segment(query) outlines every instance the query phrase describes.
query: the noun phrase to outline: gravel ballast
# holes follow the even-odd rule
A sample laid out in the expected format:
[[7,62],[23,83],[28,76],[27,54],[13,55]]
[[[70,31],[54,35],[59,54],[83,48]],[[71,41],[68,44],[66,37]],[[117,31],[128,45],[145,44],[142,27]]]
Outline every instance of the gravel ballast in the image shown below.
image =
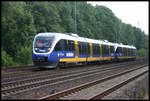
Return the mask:
[[[146,68],[143,68],[139,70],[137,70],[133,72],[126,74],[122,76],[120,76],[111,80],[109,80],[100,84],[98,84],[86,89],[84,89],[76,93],[66,96],[60,99],[70,99],[68,100],[77,99],[90,99],[94,96],[102,92],[106,89],[113,86],[114,85],[115,85],[136,75],[143,72],[144,71],[148,70],[148,67],[144,67]],[[107,98],[111,99],[115,99],[113,98],[117,99],[113,94],[112,96],[110,95],[104,98],[105,99],[109,99]],[[125,99],[125,97],[121,97],[120,94],[121,93],[116,94],[119,95],[121,99]]]

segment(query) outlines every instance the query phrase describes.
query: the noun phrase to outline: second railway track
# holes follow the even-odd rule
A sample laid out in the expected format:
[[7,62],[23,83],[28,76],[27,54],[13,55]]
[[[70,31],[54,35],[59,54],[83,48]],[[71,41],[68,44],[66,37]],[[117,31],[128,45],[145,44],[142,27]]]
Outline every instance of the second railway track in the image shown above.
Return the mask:
[[[91,67],[91,65],[89,66],[84,65],[84,67],[76,66],[75,68],[64,69],[58,70],[60,71],[54,70],[43,70],[45,71],[38,70],[34,67],[30,68],[31,69],[27,71],[18,70],[14,72],[6,74],[8,73],[5,73],[4,76],[2,72],[2,80],[0,81],[5,82],[7,82],[19,80],[23,80],[27,78],[31,78],[38,77],[43,75],[46,76],[44,75],[55,74],[57,72],[58,75],[60,72],[65,72],[66,74],[69,70],[70,73],[70,70],[74,71],[74,70],[76,71],[77,69],[81,70],[82,68],[85,69],[89,69],[87,68]],[[127,62],[123,62],[115,64],[115,63],[110,64],[109,62],[109,64],[101,65],[101,67],[105,67],[103,68],[110,66],[110,68],[112,64],[113,65],[126,64],[130,63],[131,61]],[[134,61],[131,62],[138,62],[137,61],[142,63],[142,62],[141,60],[138,60]],[[17,69],[21,69],[23,68],[19,68]],[[28,69],[29,69],[29,68],[25,68]],[[99,66],[98,64],[97,66]],[[81,67],[79,68],[77,67]],[[17,72],[18,71],[20,72]]]
[[2,93],[5,94],[11,94],[11,92],[14,93],[14,92],[18,92],[25,89],[29,89],[35,87],[42,86],[40,85],[45,85],[47,84],[56,82],[65,80],[73,78],[80,77],[97,73],[104,71],[106,71],[114,69],[118,69],[119,67],[125,65],[123,64],[121,65],[117,65],[113,67],[108,68],[104,68],[102,69],[98,67],[99,68],[94,68],[90,70],[88,70],[77,72],[68,73],[68,74],[66,73],[62,75],[58,74],[61,75],[57,77],[58,73],[57,75],[49,75],[51,76],[46,75],[43,77],[39,77],[27,79],[22,80],[14,82],[2,83]]
[[[19,82],[17,85],[17,82],[13,84],[13,83],[9,85],[13,85],[12,86],[8,86],[8,85],[4,87],[3,83],[2,85],[2,97],[7,98],[8,96],[12,96],[16,94],[18,94],[22,92],[26,92],[34,89],[39,89],[43,87],[49,86],[52,90],[54,87],[54,90],[56,86],[62,83],[66,84],[64,83],[68,80],[70,83],[73,79],[77,79],[73,81],[75,81],[79,79],[81,77],[87,77],[87,78],[89,77],[90,79],[90,76],[95,75],[96,78],[96,74],[98,76],[101,72],[99,71],[105,71],[103,70],[96,70],[94,71],[89,71],[89,73],[86,73],[84,70],[85,74],[83,72],[83,75],[81,71],[81,73],[68,76],[67,75],[63,77],[62,75],[62,77],[58,77],[49,79],[48,78],[42,81],[38,80],[32,81],[33,80],[29,80],[27,84],[27,82],[24,82],[24,86],[23,84],[19,84]],[[134,63],[134,62],[129,65],[131,66],[137,64],[138,66],[138,63],[140,64],[140,62],[137,63]],[[59,89],[54,91],[57,92],[61,90],[62,90],[64,89]],[[123,68],[121,69],[125,69],[126,66],[122,66]],[[108,69],[109,71],[108,67],[106,70]],[[64,88],[66,89],[65,86]],[[16,86],[13,86],[14,85]]]
[[[40,100],[44,100],[57,99],[61,99],[65,100],[64,99],[72,100],[79,99],[77,100],[82,99],[100,99],[105,96],[121,87],[137,78],[147,73],[148,71],[148,65],[147,67],[143,66],[140,66],[140,67],[129,70],[127,70],[123,72],[115,74],[111,76],[106,77],[99,80],[96,80],[91,82],[85,83],[87,84],[80,85],[76,87],[59,92],[55,94],[50,95],[43,97],[40,98]],[[131,73],[129,72],[134,72],[137,71],[139,72],[131,76]],[[116,80],[121,78],[121,76],[125,79],[123,80]],[[113,85],[112,81],[113,82],[115,81],[116,84],[118,81],[118,84]],[[94,89],[99,89],[99,91],[91,91]],[[126,76],[126,78],[125,78],[122,76]],[[77,93],[74,92],[79,92]],[[143,68],[144,67],[146,68]]]

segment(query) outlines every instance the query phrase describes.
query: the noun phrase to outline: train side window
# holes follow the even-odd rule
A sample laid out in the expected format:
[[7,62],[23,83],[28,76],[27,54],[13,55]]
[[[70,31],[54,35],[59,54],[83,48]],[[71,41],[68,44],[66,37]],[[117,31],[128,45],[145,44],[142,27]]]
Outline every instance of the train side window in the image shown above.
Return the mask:
[[64,40],[64,50],[67,51],[68,51],[68,40]]
[[132,57],[132,51],[134,50],[130,49],[130,54]]
[[74,50],[75,46],[74,48],[74,41],[72,41],[63,39],[59,41],[56,45],[56,50],[69,51]]
[[81,48],[82,46],[81,50],[81,54],[84,55],[84,45],[81,41]]
[[96,55],[100,55],[100,49],[99,44],[93,44],[92,46],[93,54]]
[[102,45],[102,54],[104,55],[108,55],[109,52],[108,47],[107,45]]
[[61,45],[60,41],[62,40],[58,41],[54,49],[56,51],[61,51]]
[[125,48],[123,48],[123,56],[125,56]]
[[134,53],[133,51],[134,57],[136,54],[136,49],[134,49]]
[[127,56],[127,50],[128,49],[124,48],[124,56]]
[[100,49],[99,44],[96,45],[97,49],[97,54],[100,55]]
[[132,49],[132,56],[134,56],[134,49]]
[[130,53],[130,57],[131,55],[131,49],[129,51]]
[[105,54],[104,47],[105,49],[104,45],[100,45],[102,46],[102,54],[103,56]]
[[86,47],[86,43],[84,42],[82,42],[82,54],[85,55],[86,55],[86,50],[87,52]]
[[86,45],[86,55],[89,55],[90,53],[90,47],[89,43],[85,43]]
[[55,51],[61,51],[59,50],[63,51],[66,51],[67,49],[67,40],[62,39],[56,44],[55,49]]
[[61,47],[62,49],[60,50],[65,51],[65,47],[66,49],[65,44],[65,40],[63,39],[61,40],[60,41]]
[[70,51],[74,51],[75,50],[75,46],[74,41],[70,40],[68,40],[68,50]]
[[128,50],[127,49],[128,55],[129,57],[129,48],[127,48]]
[[96,45],[94,44],[92,44],[92,47],[93,55],[97,54],[96,53]]
[[83,54],[86,55],[87,51],[86,53],[87,49],[86,51],[87,46],[86,48],[86,44],[87,43],[83,42]]
[[128,47],[128,56],[130,56],[130,49]]
[[122,51],[121,47],[118,47],[116,51],[118,53],[122,53]]
[[114,46],[110,46],[110,52],[111,54],[114,53]]
[[82,48],[82,55],[85,55],[85,49],[84,44],[85,43],[81,42]]
[[71,41],[72,47],[72,51],[75,51],[75,41]]
[[120,52],[122,55],[122,48],[120,46]]
[[119,49],[119,53],[122,53],[121,48],[120,46]]
[[128,50],[129,49],[125,48],[125,56],[129,55],[128,54]]
[[128,56],[128,48],[126,48],[126,56]]
[[123,55],[126,56],[126,48],[123,48]]
[[94,55],[95,53],[95,44],[92,44],[92,49]]
[[90,54],[90,48],[89,43],[83,42],[78,42],[79,51],[79,55],[86,55]]
[[109,53],[108,46],[106,44],[105,48],[106,46],[106,53],[108,56]]
[[81,50],[82,46],[81,48],[81,42],[78,42],[79,54],[80,56],[82,51]]
[[129,56],[131,56],[131,49],[129,49]]

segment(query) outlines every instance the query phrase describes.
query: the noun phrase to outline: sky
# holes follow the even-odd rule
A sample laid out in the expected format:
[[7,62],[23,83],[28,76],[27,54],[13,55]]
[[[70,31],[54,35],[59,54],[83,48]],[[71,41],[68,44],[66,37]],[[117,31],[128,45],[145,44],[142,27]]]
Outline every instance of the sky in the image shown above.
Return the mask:
[[108,2],[100,1],[97,2],[86,2],[92,4],[94,7],[97,3],[97,5],[102,5],[107,7],[112,10],[112,11],[115,15],[116,16],[120,19],[123,20],[121,21],[127,24],[131,24],[131,25],[139,28],[147,34],[149,35],[149,9],[148,10],[149,5],[148,1],[131,1],[133,2],[129,1],[128,2],[126,1],[119,1],[121,2],[115,1],[111,1],[113,2],[107,1]]

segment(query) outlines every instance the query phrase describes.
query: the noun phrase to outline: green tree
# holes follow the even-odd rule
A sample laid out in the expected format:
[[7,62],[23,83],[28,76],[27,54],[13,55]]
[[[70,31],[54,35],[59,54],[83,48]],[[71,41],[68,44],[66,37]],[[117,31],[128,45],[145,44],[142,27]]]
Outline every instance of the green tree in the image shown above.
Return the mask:
[[27,64],[32,65],[33,64],[32,61],[32,47],[30,46],[24,46],[26,47],[21,47],[19,48],[21,49],[17,50],[17,54],[16,59],[17,57],[17,63],[21,65],[29,65]]
[[7,66],[11,66],[15,64],[14,63],[12,57],[3,50],[2,51],[2,58],[1,56],[2,60],[2,65],[3,67]]
[[[23,1],[19,2],[3,1],[2,4],[2,10],[1,8],[2,14],[1,20],[2,26],[2,56],[3,66],[12,65],[17,65],[17,64],[21,65],[32,64],[32,48],[31,48],[33,41],[35,35],[40,32],[73,32],[74,34],[74,9],[73,11],[74,6],[74,2],[50,2],[46,1],[42,2],[34,1]],[[76,8],[77,28],[77,34],[82,37],[107,40],[111,42],[115,42],[116,34],[117,36],[117,41],[118,43],[122,43],[128,45],[135,45],[137,49],[138,56],[142,56],[146,55],[149,48],[149,42],[148,35],[145,35],[145,32],[141,31],[141,29],[125,23],[115,16],[111,9],[108,8],[104,6],[92,6],[91,4],[87,4],[87,2],[77,2]]]
[[149,51],[145,49],[141,48],[143,49],[139,49],[137,52],[137,57],[148,57],[149,56],[148,52],[149,54]]
[[[31,43],[36,32],[36,31],[33,24],[33,18],[30,12],[25,9],[26,8],[26,4],[23,2],[3,2],[2,5],[2,46],[5,51],[12,56],[15,57],[16,53],[17,50],[22,46],[28,45],[31,44]],[[8,6],[4,6],[7,5],[8,3]],[[8,12],[3,12],[6,11]]]

